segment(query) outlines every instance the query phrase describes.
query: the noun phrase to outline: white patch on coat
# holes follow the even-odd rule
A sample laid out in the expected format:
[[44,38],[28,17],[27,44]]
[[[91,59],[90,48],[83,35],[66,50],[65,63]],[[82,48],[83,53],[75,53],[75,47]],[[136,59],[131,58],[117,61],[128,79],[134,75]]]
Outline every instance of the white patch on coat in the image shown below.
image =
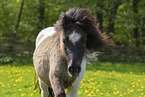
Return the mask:
[[80,34],[75,32],[76,31],[72,31],[74,32],[69,35],[69,39],[71,40],[74,45],[75,45],[75,44],[81,37],[81,35]]
[[84,57],[81,64],[81,71],[79,75],[79,76],[72,85],[72,87],[68,88],[66,95],[66,97],[77,97],[79,88],[80,86],[81,81],[84,75],[86,68],[86,61]]
[[36,39],[36,49],[40,44],[41,42],[49,36],[50,36],[56,32],[54,29],[54,27],[49,27],[47,28],[46,28],[39,32],[39,33]]

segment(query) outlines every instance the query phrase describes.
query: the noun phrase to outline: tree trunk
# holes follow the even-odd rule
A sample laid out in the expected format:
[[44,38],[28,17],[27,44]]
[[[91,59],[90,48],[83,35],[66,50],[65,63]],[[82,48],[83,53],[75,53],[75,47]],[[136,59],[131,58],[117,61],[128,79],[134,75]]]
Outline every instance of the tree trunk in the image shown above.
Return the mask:
[[38,13],[39,13],[38,20],[37,29],[38,33],[43,29],[44,21],[45,16],[44,18],[45,10],[45,5],[44,0],[39,0],[39,4]]
[[140,27],[141,31],[142,41],[142,45],[145,46],[145,20],[144,22],[145,18],[141,19],[144,20],[140,22],[142,22],[141,25],[141,29]]
[[16,38],[17,30],[19,26],[20,20],[22,13],[24,2],[24,0],[22,0],[22,1],[19,13],[16,25],[13,33],[12,32],[12,36],[11,40],[12,38],[12,43],[10,48],[11,50],[10,51],[12,52],[13,60],[17,59],[16,58],[15,44]]
[[96,8],[95,12],[96,10],[96,15],[97,23],[99,23],[99,27],[100,31],[103,31],[103,8],[104,6],[101,1],[98,0],[96,3]]
[[119,5],[123,2],[121,1],[113,1],[115,2],[108,1],[112,3],[108,4],[107,14],[108,20],[108,22],[106,28],[106,33],[110,36],[112,36],[112,33],[114,33],[114,29],[115,21],[114,20],[117,13],[117,12]]
[[137,21],[138,23],[136,15],[138,14],[138,6],[139,0],[133,0],[132,4],[133,2],[133,13],[134,25],[133,32],[133,36],[135,40],[135,46],[138,47],[140,42],[139,41],[139,34],[138,29],[139,29],[138,25]]

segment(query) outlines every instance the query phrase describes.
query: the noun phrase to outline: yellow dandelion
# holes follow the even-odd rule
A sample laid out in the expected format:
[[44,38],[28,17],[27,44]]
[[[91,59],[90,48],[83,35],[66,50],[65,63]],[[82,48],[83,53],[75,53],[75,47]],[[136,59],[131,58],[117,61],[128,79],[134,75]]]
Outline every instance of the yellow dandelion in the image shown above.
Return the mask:
[[29,89],[32,89],[32,87],[29,87]]
[[139,91],[142,89],[137,89]]
[[92,88],[92,86],[89,86],[89,88]]
[[117,88],[114,88],[114,90],[117,90]]
[[141,95],[144,95],[144,93],[141,93]]
[[132,74],[133,74],[133,72],[129,72]]
[[113,94],[117,94],[114,90],[113,93]]
[[95,89],[97,88],[93,86],[94,91]]
[[92,95],[90,93],[86,96],[92,97]]
[[4,72],[4,70],[0,70],[0,73]]
[[86,94],[90,91],[87,90],[86,89],[84,93]]
[[108,94],[107,92],[107,96],[110,96],[109,92]]
[[120,91],[115,92],[118,94],[119,92]]
[[22,89],[19,89],[19,91],[22,91]]
[[100,95],[103,95],[103,93],[100,93]]
[[131,84],[135,84],[133,81]]
[[135,90],[130,90],[130,92],[133,92]]
[[21,96],[24,96],[26,94],[21,94]]
[[130,89],[127,89],[128,92]]
[[3,84],[1,81],[0,84]]
[[0,86],[4,87],[6,85],[3,84]]
[[96,89],[96,92],[100,91],[98,90],[100,89]]
[[138,83],[136,86],[139,87]]
[[16,84],[13,84],[13,86],[16,86]]
[[30,96],[33,96],[33,93],[31,93]]
[[7,77],[10,78],[13,76],[11,75],[9,76]]
[[81,94],[80,90],[78,93],[79,94]]
[[36,92],[36,90],[32,91],[35,92]]

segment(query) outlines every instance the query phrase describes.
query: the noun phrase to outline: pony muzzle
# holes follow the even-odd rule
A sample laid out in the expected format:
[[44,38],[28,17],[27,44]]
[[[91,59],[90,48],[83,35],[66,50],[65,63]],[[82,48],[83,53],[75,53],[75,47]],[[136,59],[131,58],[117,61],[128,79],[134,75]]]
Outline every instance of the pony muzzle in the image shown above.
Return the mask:
[[78,77],[80,72],[81,72],[81,67],[77,66],[71,66],[69,67],[68,68],[68,72],[71,77]]

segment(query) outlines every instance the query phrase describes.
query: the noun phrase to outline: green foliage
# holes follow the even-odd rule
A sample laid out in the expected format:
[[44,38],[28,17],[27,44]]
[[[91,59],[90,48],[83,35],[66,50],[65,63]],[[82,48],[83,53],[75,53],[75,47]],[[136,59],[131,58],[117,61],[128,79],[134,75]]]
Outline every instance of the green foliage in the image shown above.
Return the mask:
[[[111,0],[104,0],[106,1],[98,0],[49,0],[25,0],[24,3],[24,7],[22,13],[20,24],[17,33],[16,38],[20,41],[27,41],[28,39],[34,42],[37,35],[39,31],[38,29],[38,25],[40,24],[39,18],[38,18],[40,14],[38,9],[41,5],[41,2],[45,3],[44,4],[44,18],[42,28],[47,28],[45,27],[53,26],[53,24],[55,24],[58,19],[61,12],[65,12],[66,11],[70,8],[76,6],[83,8],[87,8],[91,9],[93,13],[91,13],[95,16],[97,11],[103,15],[103,21],[102,19],[103,25],[103,33],[106,33],[108,25],[109,25],[109,19],[112,19],[112,21],[115,25],[114,26],[114,32],[110,32],[113,40],[117,45],[124,46],[135,46],[136,39],[134,39],[133,33],[133,29],[134,27],[138,27],[138,34],[139,32],[138,40],[140,43],[139,47],[144,45],[145,37],[144,31],[145,31],[145,25],[144,19],[145,21],[145,14],[144,16],[145,11],[145,7],[144,6],[145,2],[144,0],[140,0],[138,4],[138,13],[134,14],[133,13],[132,9],[133,9],[132,1],[120,0],[121,1]],[[22,0],[1,0],[0,5],[0,14],[1,12],[0,19],[0,37],[4,38],[7,37],[11,38],[12,32],[14,31]],[[117,5],[119,7],[115,7],[117,11],[117,13],[116,14],[113,8],[113,7]],[[136,17],[135,19],[133,18]]]
[[3,63],[7,63],[12,62],[12,57],[2,57],[4,58],[0,58],[0,62]]

